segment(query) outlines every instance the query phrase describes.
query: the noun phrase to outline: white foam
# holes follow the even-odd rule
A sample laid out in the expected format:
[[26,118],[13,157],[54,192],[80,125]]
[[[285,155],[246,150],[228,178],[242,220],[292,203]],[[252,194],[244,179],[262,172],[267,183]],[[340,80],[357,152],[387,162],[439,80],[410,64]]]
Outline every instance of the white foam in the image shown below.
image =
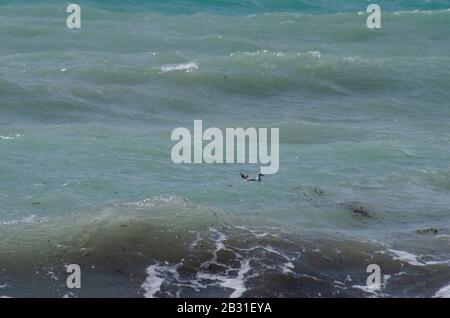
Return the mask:
[[199,65],[197,63],[193,62],[188,62],[190,63],[177,64],[173,64],[165,65],[160,68],[160,71],[163,73],[177,71],[184,71],[188,72],[188,73],[198,69],[199,67]]
[[[234,298],[241,297],[247,289],[245,283],[247,273],[251,270],[250,261],[246,259],[241,255],[226,247],[224,243],[228,238],[225,234],[214,228],[210,228],[211,238],[214,243],[214,249],[212,253],[211,259],[201,264],[200,271],[196,274],[195,279],[185,279],[181,278],[177,268],[183,266],[184,258],[180,263],[173,265],[167,263],[154,265],[149,266],[146,271],[147,275],[146,279],[141,286],[145,291],[144,297],[149,298],[157,297],[158,292],[161,292],[161,288],[166,281],[172,286],[192,288],[197,291],[213,286],[216,286],[232,290],[229,298]],[[218,252],[222,250],[226,250],[235,254],[240,263],[240,268],[229,268],[223,273],[210,274],[206,269],[212,264],[225,265],[218,262]],[[194,241],[194,247],[202,239],[199,234]],[[181,289],[180,289],[172,296],[179,296]]]
[[246,51],[240,52],[242,51],[230,53],[229,56],[243,56],[241,55],[252,57],[261,56],[265,56],[284,57],[285,55],[285,53],[281,52],[272,52],[265,49],[261,50],[255,51]]
[[450,260],[447,260],[443,261],[428,261],[424,263],[427,265],[437,265],[446,264],[450,264]]
[[[216,274],[198,273],[197,276],[200,279],[204,279],[209,280],[216,281],[216,284],[222,287],[227,288],[233,289],[233,291],[229,297],[232,298],[236,298],[241,297],[246,290],[245,281],[244,275],[248,273],[250,269],[249,261],[244,259],[240,261],[241,265],[236,276],[237,277],[232,277],[221,275]],[[217,262],[217,253],[223,249],[227,250],[224,243],[228,238],[227,236],[214,228],[209,229],[214,235],[213,239],[215,243],[215,249],[211,263]],[[232,251],[238,258],[242,258],[242,256]]]
[[[186,204],[190,204],[190,201],[187,199],[182,197],[178,197],[173,195],[156,195],[152,197],[138,201],[128,202],[121,202],[116,204],[119,206],[126,206],[146,208],[150,208],[158,206],[162,204],[179,204],[183,205]],[[70,182],[64,185],[62,186],[66,186],[71,183]]]
[[411,265],[418,266],[423,266],[427,265],[423,263],[419,261],[418,262],[417,256],[411,253],[405,251],[390,249],[387,250],[395,255],[392,259],[397,260],[404,261]]
[[440,298],[450,298],[450,284],[448,285],[443,287],[438,291],[436,293],[433,297]]
[[323,282],[324,280],[318,278],[312,275],[304,274],[300,274],[300,277],[303,277],[311,279],[316,281]]
[[146,269],[147,275],[145,282],[140,286],[146,291],[143,297],[150,298],[154,298],[156,294],[160,291],[161,287],[165,280],[166,272],[173,272],[177,270],[172,267],[165,265],[161,266],[155,265],[151,265]]
[[242,230],[248,231],[249,232],[257,238],[263,238],[268,236],[277,237],[279,236],[277,235],[262,231],[263,230],[253,230],[248,228],[244,226],[235,226],[235,228]]
[[247,289],[246,290],[244,275],[248,273],[249,272],[251,268],[248,260],[245,260],[241,262],[241,267],[238,272],[238,275],[234,278],[228,278],[224,280],[221,284],[222,288],[223,287],[234,289],[233,293],[230,296],[230,298],[237,298],[242,296],[242,295]]
[[263,248],[263,249],[269,252],[280,256],[286,260],[288,262],[286,262],[282,265],[280,267],[283,273],[286,274],[293,273],[293,269],[295,268],[294,264],[292,263],[292,259],[280,252],[276,250],[272,247],[271,246],[267,246]]
[[359,289],[365,292],[373,295],[374,296],[382,296],[378,293],[379,289],[370,286],[358,285],[354,285],[351,287],[358,289]]
[[335,280],[334,279],[333,283],[336,288],[344,289],[344,290],[346,289],[346,285],[342,282]]
[[397,11],[393,13],[393,14],[397,16],[409,14],[419,14],[430,15],[437,14],[450,11],[450,9],[429,10],[420,10],[414,9],[416,10],[402,11]]
[[7,225],[26,224],[44,223],[47,219],[48,218],[41,218],[33,214],[22,218],[22,219],[17,220],[5,221],[0,221],[0,225]]
[[307,54],[315,58],[319,59],[321,58],[321,54],[320,51],[309,51]]
[[47,274],[51,279],[55,281],[59,281],[60,280],[58,276],[57,278],[57,276],[52,268],[48,269],[47,270]]
[[245,275],[249,272],[251,268],[248,260],[243,260],[236,276],[237,277],[230,277],[217,274],[199,273],[197,275],[198,280],[207,280],[215,282],[211,285],[216,285],[225,288],[233,289],[233,291],[229,297],[232,298],[240,298],[247,289],[245,283]]
[[0,135],[0,140],[13,140],[17,138],[18,138],[23,136],[20,134],[15,134],[17,135],[10,136],[6,136]]
[[[227,270],[227,274],[213,274],[202,272],[198,272],[195,279],[191,280],[184,280],[180,278],[177,268],[183,264],[181,263],[174,265],[165,264],[161,265],[152,265],[147,268],[147,278],[141,286],[145,291],[144,297],[149,298],[153,298],[157,297],[158,292],[161,292],[161,288],[166,280],[170,281],[172,279],[175,281],[170,283],[174,283],[179,287],[187,287],[192,288],[197,291],[213,286],[218,286],[233,290],[229,297],[232,298],[237,298],[242,296],[242,295],[247,289],[245,285],[245,275],[249,272],[251,268],[248,260],[242,260],[240,268],[235,276],[229,276]],[[179,295],[180,291],[176,293]]]

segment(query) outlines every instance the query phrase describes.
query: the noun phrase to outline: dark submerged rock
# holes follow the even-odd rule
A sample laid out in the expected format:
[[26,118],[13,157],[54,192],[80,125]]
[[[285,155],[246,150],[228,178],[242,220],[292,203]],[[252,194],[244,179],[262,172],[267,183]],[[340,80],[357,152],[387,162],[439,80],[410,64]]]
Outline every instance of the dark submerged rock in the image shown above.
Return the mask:
[[434,235],[438,234],[439,230],[435,228],[428,228],[426,229],[422,229],[416,230],[416,233],[422,235]]
[[363,206],[358,202],[348,202],[340,204],[339,203],[339,207],[342,208],[349,210],[354,213],[354,215],[373,219],[373,215],[368,209]]

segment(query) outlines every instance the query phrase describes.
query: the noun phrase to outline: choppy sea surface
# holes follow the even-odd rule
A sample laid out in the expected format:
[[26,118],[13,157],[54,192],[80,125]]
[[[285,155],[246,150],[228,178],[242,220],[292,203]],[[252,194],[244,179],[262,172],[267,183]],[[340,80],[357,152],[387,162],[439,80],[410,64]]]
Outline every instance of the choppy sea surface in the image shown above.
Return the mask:
[[[0,1],[0,297],[450,297],[450,1],[377,1],[382,10],[382,29],[369,30],[366,25],[366,1],[251,0],[180,1],[128,1],[79,1],[83,26],[78,31],[66,28],[66,1]],[[239,171],[255,175],[259,165],[175,165],[171,159],[171,131],[178,126],[193,129],[193,120],[202,119],[204,127],[276,127],[280,129],[280,171],[264,178],[262,183],[242,183]],[[66,265],[79,264],[82,270],[82,289],[66,288]],[[382,276],[381,290],[367,288],[367,265],[379,264]]]

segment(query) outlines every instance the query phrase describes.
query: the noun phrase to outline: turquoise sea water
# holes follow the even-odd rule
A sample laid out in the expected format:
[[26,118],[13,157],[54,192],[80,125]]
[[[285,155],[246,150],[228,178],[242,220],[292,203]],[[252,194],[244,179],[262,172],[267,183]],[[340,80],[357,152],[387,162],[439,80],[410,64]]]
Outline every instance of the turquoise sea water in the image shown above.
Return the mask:
[[[450,1],[377,1],[382,10],[382,29],[370,30],[366,27],[368,1],[81,1],[82,29],[66,29],[66,1],[0,1],[0,295],[15,297],[31,296],[208,297],[268,296],[281,297],[448,296],[450,277],[450,9]],[[238,172],[255,175],[259,165],[174,165],[171,160],[171,131],[178,126],[193,129],[194,119],[202,119],[204,127],[276,127],[280,129],[280,172],[264,178],[262,183],[242,183]],[[65,264],[81,264],[84,285],[79,291],[65,288]],[[380,292],[365,289],[368,264],[379,264],[384,277]]]

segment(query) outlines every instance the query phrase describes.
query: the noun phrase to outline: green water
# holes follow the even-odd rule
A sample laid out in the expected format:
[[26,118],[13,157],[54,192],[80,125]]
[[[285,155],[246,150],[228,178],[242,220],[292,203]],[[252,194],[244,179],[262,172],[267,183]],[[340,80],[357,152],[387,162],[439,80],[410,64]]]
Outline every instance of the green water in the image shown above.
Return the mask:
[[[382,29],[368,30],[365,1],[255,1],[172,1],[82,2],[82,29],[70,30],[65,27],[65,3],[57,1],[41,3],[1,1],[0,6],[0,214],[0,287],[5,296],[34,296],[37,289],[50,296],[251,296],[371,296],[356,286],[365,285],[367,264],[378,261],[387,279],[377,296],[433,296],[449,284],[450,150],[450,14],[448,1],[382,2]],[[264,178],[262,183],[241,183],[239,171],[256,175],[258,164],[175,165],[171,159],[171,131],[178,126],[193,130],[194,119],[202,119],[204,127],[275,127],[280,129],[280,171]],[[77,263],[88,269],[85,289],[68,291],[65,286],[64,264]],[[154,277],[162,284],[149,288]],[[303,274],[323,280],[318,284]],[[97,287],[107,281],[110,288]],[[173,278],[174,267],[181,277]]]

